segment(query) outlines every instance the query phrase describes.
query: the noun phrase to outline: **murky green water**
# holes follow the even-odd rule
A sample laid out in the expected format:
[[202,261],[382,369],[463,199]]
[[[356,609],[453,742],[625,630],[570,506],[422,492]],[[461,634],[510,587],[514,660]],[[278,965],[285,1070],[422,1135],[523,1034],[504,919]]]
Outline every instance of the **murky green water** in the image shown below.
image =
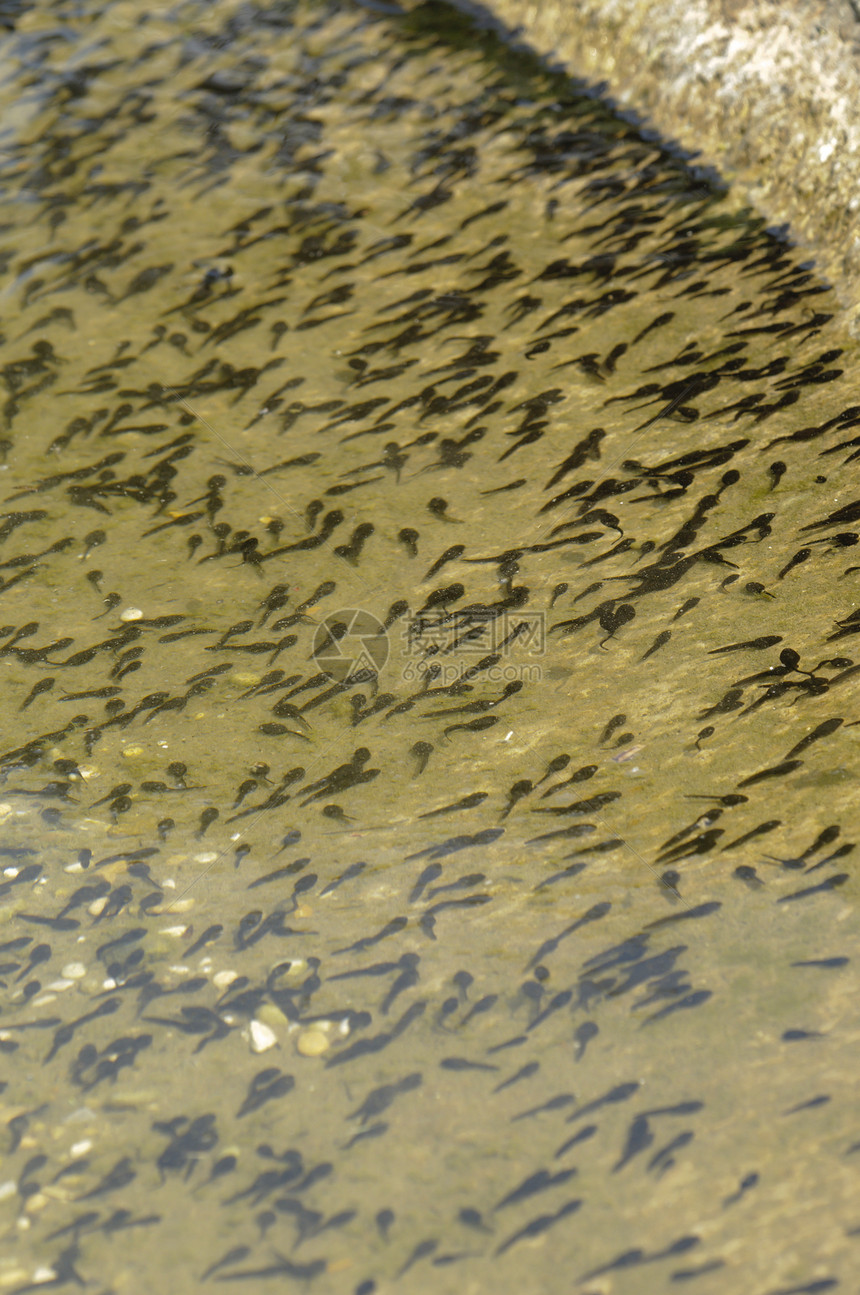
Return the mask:
[[857,425],[856,346],[840,333],[833,300],[800,258],[721,192],[589,98],[469,29],[441,4],[403,13],[348,4],[34,5],[3,38],[2,250],[2,795],[0,1290],[84,1285],[102,1293],[226,1284],[350,1291],[798,1292],[850,1289],[858,1241],[854,845],[856,827]]

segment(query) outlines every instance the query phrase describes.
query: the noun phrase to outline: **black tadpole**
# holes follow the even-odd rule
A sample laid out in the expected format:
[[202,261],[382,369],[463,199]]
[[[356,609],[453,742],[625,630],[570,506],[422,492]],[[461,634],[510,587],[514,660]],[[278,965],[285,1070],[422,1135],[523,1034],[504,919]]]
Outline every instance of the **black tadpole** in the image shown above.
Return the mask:
[[122,601],[122,597],[119,593],[111,592],[104,597],[105,611],[98,616],[93,619],[98,619],[114,610]]
[[[594,1022],[586,1021],[574,1031],[574,1040],[575,1046],[574,1061],[580,1061],[583,1057],[588,1044],[599,1032],[599,1028]],[[581,1138],[581,1134],[576,1136]]]
[[656,636],[653,642],[640,659],[640,662],[644,662],[655,653],[671,639],[671,631],[665,630]]
[[708,800],[725,807],[731,807],[747,802],[749,798],[741,794],[733,793],[714,796],[704,795],[696,795],[688,794],[685,798]]
[[56,680],[52,677],[47,677],[37,682],[19,707],[19,711],[23,711],[41,694],[52,689]]
[[622,713],[611,718],[605,727],[598,741],[598,745],[606,744],[618,728],[627,723],[627,715]]
[[173,762],[167,766],[167,773],[178,785],[182,789],[186,789],[185,776],[187,772],[187,765],[182,762]]
[[446,738],[451,733],[456,731],[479,732],[483,731],[493,726],[499,722],[499,717],[495,716],[483,716],[471,721],[446,726],[442,733]]
[[430,567],[423,578],[424,581],[431,580],[448,562],[458,559],[465,551],[465,545],[457,544],[446,549],[434,563]]
[[685,601],[675,614],[672,619],[677,620],[687,612],[699,604],[701,598],[695,597]]
[[333,804],[328,804],[322,808],[321,813],[326,817],[334,821],[341,823],[345,826],[354,821],[352,817],[347,815],[340,806]]
[[200,826],[197,835],[198,839],[202,838],[208,828],[219,816],[219,810],[215,807],[208,807],[202,811],[200,818]]
[[419,819],[435,818],[453,812],[475,808],[488,798],[489,793],[483,792],[469,793],[457,801],[419,815]]
[[755,868],[749,865],[740,865],[734,869],[734,875],[746,884],[752,889],[759,889],[764,884],[757,875]]
[[675,869],[668,869],[661,874],[659,881],[661,886],[672,893],[677,898],[681,898],[679,889],[680,881],[680,875]]
[[439,497],[435,497],[428,501],[427,508],[429,512],[438,519],[448,523],[455,523],[457,519],[452,518],[447,515],[448,503],[444,498]]
[[777,574],[777,579],[783,579],[792,569],[806,561],[811,556],[812,550],[808,546],[797,551],[794,555],[781,569]]
[[395,1215],[393,1211],[389,1209],[383,1209],[378,1212],[375,1219],[377,1227],[383,1240],[387,1241],[389,1231],[395,1220]]
[[776,461],[769,466],[768,471],[771,478],[771,490],[776,488],[781,478],[787,470],[786,464],[781,461]]
[[750,786],[768,779],[787,776],[803,764],[801,760],[787,760],[775,766],[757,772],[740,781],[736,786],[741,787]]
[[[569,754],[565,753],[551,759],[548,764],[545,772],[535,785],[535,788],[539,786],[550,777],[564,770],[569,764],[571,758]],[[626,716],[621,718],[621,723],[626,722]]]
[[85,560],[89,555],[92,549],[104,543],[107,537],[103,530],[97,530],[90,533],[84,537],[84,551],[81,556],[81,560]]
[[506,805],[500,815],[500,821],[508,816],[520,799],[531,793],[533,789],[533,785],[531,781],[527,779],[523,779],[514,783],[507,794],[508,800]]
[[417,542],[419,538],[419,533],[415,530],[411,528],[402,528],[398,534],[398,539],[404,544],[411,557],[418,557],[418,551]]

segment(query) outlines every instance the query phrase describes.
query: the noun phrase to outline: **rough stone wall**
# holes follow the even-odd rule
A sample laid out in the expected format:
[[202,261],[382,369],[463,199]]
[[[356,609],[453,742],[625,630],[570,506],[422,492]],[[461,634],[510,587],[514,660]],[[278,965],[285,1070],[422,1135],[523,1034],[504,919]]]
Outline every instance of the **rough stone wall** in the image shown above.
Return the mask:
[[613,98],[734,182],[736,190],[776,226],[788,222],[792,239],[811,248],[819,272],[835,285],[845,305],[847,322],[855,333],[860,331],[860,3],[856,0],[487,0],[485,5],[455,0],[461,8],[495,17],[535,49],[578,77],[606,81]]

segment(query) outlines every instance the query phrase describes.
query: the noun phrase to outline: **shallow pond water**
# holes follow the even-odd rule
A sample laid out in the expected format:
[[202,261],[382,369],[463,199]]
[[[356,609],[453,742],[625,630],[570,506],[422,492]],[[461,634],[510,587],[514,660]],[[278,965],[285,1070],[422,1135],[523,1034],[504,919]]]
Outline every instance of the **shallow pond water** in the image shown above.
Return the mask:
[[1,1291],[85,1285],[103,1293],[241,1283],[334,1292],[580,1290],[590,1295],[682,1289],[772,1295],[850,1288],[859,1234],[855,889],[858,503],[856,345],[841,333],[832,296],[801,257],[720,187],[617,116],[595,95],[510,52],[442,5],[184,3],[154,11],[85,1],[11,10],[2,50],[2,378],[0,925]]

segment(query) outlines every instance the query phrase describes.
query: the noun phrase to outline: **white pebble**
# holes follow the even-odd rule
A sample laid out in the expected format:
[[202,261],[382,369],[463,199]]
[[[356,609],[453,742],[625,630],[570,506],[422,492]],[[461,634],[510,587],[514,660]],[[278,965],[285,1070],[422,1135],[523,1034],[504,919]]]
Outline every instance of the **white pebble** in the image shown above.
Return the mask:
[[91,1150],[93,1144],[91,1139],[85,1139],[72,1145],[70,1149],[70,1154],[74,1159],[85,1155]]
[[61,974],[64,979],[73,980],[82,979],[87,973],[87,969],[85,965],[79,962],[70,962],[63,966],[61,970]]
[[131,622],[139,620],[143,618],[144,614],[141,609],[133,607],[126,608],[120,615],[119,619],[124,622]]
[[275,1046],[277,1042],[277,1037],[274,1031],[262,1022],[252,1019],[250,1026],[250,1044],[252,1052],[261,1053]]
[[0,1183],[0,1200],[5,1199],[16,1194],[17,1188],[16,1182],[12,1180],[7,1180],[6,1182]]
[[236,980],[238,973],[232,970],[224,970],[217,973],[213,976],[213,984],[218,988],[226,988]]
[[40,1265],[33,1274],[32,1280],[34,1284],[41,1284],[55,1281],[57,1277],[56,1271],[47,1265]]

